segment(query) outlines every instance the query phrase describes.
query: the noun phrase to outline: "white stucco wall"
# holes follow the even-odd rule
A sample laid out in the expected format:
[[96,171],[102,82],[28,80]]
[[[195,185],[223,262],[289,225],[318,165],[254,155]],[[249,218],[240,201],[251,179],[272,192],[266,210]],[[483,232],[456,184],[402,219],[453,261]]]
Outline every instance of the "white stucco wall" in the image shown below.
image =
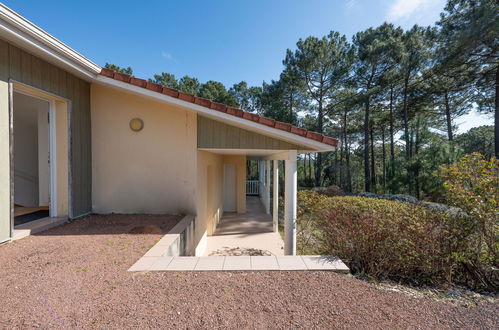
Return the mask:
[[[196,214],[197,148],[197,125],[196,114],[145,98],[98,85],[92,83],[91,90],[92,157],[92,197],[93,211],[97,213],[124,213],[177,214],[181,213]],[[129,126],[130,120],[137,117],[144,121],[144,129],[139,132],[132,131]]]

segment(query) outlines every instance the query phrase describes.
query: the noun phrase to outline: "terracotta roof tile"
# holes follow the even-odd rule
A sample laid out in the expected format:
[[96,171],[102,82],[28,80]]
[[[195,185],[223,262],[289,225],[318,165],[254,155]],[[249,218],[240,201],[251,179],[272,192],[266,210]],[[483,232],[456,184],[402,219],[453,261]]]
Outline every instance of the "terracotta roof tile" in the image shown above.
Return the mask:
[[211,105],[212,101],[208,99],[199,97],[195,97],[195,102],[193,103],[200,105],[204,107],[211,108]]
[[131,78],[131,76],[126,74],[115,72],[113,78],[113,79],[121,81],[128,83],[130,82]]
[[103,68],[100,74],[104,76],[140,87],[188,102],[196,104],[216,111],[224,112],[231,115],[239,117],[270,127],[291,133],[333,146],[338,146],[338,140],[333,138],[292,125],[288,123],[280,122],[270,118],[263,117],[253,113],[243,111],[243,110],[212,101],[208,99],[199,97],[173,89],[142,79],[133,77],[127,74],[119,73],[109,69]]
[[162,85],[154,83],[154,82],[147,81],[146,86],[146,88],[155,92],[157,92],[162,93]]
[[227,105],[221,103],[215,102],[211,102],[211,107],[209,108],[222,112],[226,112],[228,107]]
[[322,134],[310,131],[307,131],[306,137],[310,139],[312,139],[317,141],[322,142],[323,136]]
[[162,93],[171,97],[178,98],[179,94],[179,91],[171,88],[165,87],[163,87],[162,92]]
[[275,124],[276,120],[274,119],[269,118],[265,117],[259,117],[259,123],[263,124],[270,127],[275,127]]
[[307,131],[306,129],[295,126],[291,126],[291,128],[290,132],[304,137],[306,136]]
[[228,106],[226,112],[229,114],[239,117],[243,117],[244,113],[247,113],[242,110],[237,108],[236,108]]
[[241,116],[245,119],[247,119],[255,122],[259,122],[260,115],[248,112],[243,112],[243,116]]
[[178,98],[185,101],[189,102],[194,103],[196,97],[194,95],[185,93],[179,91],[179,96]]
[[130,83],[136,86],[145,88],[147,84],[147,81],[143,79],[132,77],[131,76]]
[[276,121],[275,124],[275,128],[278,129],[290,132],[293,125],[289,123],[282,122]]

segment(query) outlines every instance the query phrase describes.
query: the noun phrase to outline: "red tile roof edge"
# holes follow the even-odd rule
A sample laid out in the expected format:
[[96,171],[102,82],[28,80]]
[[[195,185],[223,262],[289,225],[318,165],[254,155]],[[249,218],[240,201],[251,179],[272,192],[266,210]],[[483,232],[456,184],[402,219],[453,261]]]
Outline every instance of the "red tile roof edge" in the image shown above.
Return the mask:
[[215,111],[219,111],[269,127],[288,132],[322,143],[333,146],[338,146],[338,140],[333,138],[286,123],[281,122],[236,108],[207,99],[166,87],[159,84],[125,74],[116,72],[110,69],[102,68],[100,74],[103,76],[156,92],[164,94],[168,96],[192,103]]

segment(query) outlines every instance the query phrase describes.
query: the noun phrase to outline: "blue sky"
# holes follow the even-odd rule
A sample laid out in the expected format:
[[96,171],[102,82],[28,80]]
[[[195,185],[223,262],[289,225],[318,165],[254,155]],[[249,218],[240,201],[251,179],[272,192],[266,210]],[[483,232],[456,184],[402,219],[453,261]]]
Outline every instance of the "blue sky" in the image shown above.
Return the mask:
[[297,40],[311,35],[321,36],[333,29],[350,37],[356,32],[388,21],[406,28],[414,24],[425,25],[433,24],[437,20],[446,0],[282,0],[140,1],[36,1],[16,0],[3,3],[101,66],[107,62],[133,67],[135,76],[145,78],[164,71],[175,74],[179,78],[184,75],[196,76],[201,81],[214,80],[222,82],[228,87],[244,79],[251,85],[259,85],[265,80],[277,79],[282,69],[282,62],[287,48],[293,48]]

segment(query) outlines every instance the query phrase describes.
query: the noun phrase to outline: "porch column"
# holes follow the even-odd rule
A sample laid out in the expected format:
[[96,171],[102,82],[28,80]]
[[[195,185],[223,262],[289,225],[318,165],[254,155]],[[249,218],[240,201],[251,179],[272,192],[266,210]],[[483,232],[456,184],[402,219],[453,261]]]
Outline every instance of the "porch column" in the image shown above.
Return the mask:
[[285,162],[285,211],[284,215],[285,227],[284,254],[287,255],[296,255],[296,227],[297,205],[297,150],[289,150],[288,158]]
[[259,180],[258,178],[259,184],[259,188],[258,193],[260,198],[262,197],[263,189],[263,182],[262,178],[263,178],[262,174],[263,170],[262,161],[260,160],[258,160],[258,168]]
[[270,162],[271,164],[270,160],[266,160],[265,163],[265,191],[266,189],[265,196],[265,205],[266,213],[269,214],[270,214]]
[[278,160],[273,160],[273,206],[272,210],[273,218],[273,227],[275,232],[279,231],[278,230],[278,198],[279,198],[278,194],[279,172],[279,165]]

